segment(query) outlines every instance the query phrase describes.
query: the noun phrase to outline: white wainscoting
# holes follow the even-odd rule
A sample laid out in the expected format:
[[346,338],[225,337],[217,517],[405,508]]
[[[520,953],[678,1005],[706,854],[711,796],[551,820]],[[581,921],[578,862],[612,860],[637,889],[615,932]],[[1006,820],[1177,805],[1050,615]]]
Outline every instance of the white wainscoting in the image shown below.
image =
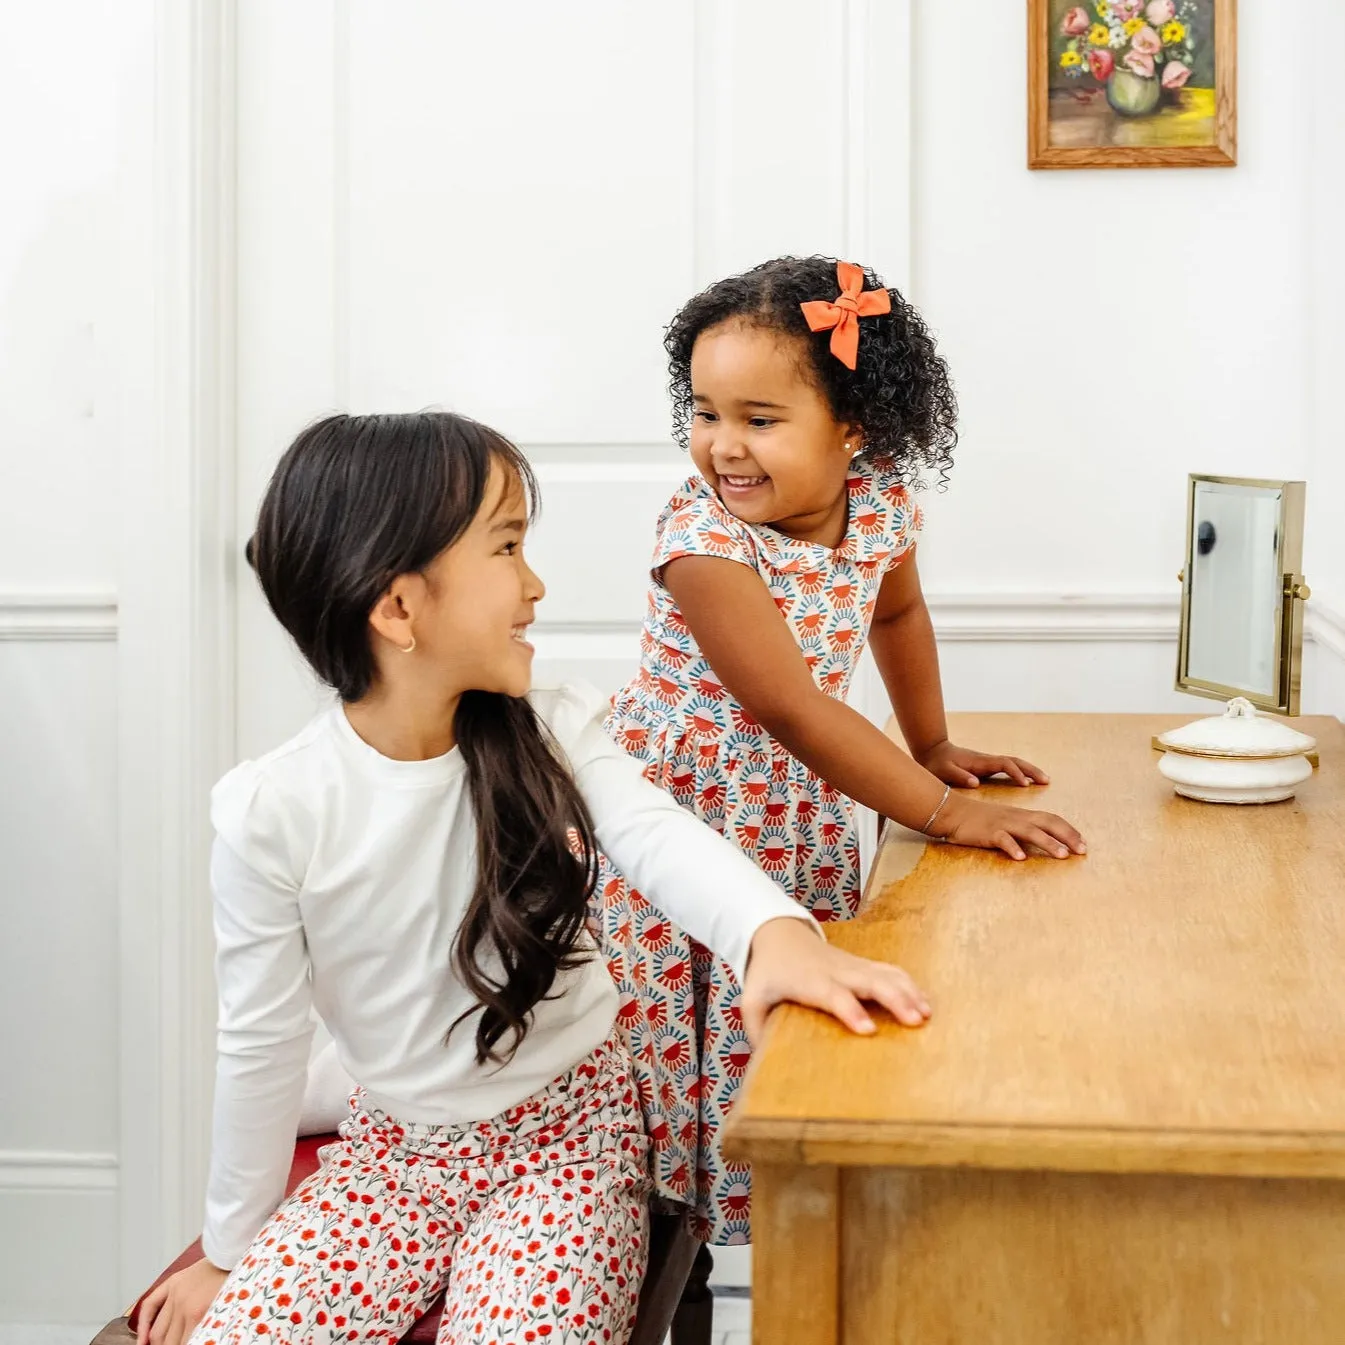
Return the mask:
[[3,895],[4,937],[0,946],[0,1225],[0,1321],[104,1320],[116,1310],[119,1190],[118,1015],[116,601],[110,593],[0,592],[0,703],[9,708],[0,722],[0,891]]

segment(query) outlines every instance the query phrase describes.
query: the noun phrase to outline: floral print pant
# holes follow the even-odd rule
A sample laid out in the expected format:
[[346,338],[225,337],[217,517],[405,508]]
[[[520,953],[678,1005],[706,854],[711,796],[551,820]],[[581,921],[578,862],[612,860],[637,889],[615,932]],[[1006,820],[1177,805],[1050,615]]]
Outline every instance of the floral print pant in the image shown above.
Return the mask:
[[322,1167],[279,1208],[233,1272],[195,1333],[190,1345],[278,1345],[291,1342],[397,1341],[440,1293],[447,1292],[438,1345],[484,1342],[567,1344],[629,1340],[648,1251],[648,1143],[633,1087],[627,1051],[615,1037],[540,1093],[487,1122],[439,1126],[400,1122],[364,1104],[358,1091],[340,1141],[322,1150]]

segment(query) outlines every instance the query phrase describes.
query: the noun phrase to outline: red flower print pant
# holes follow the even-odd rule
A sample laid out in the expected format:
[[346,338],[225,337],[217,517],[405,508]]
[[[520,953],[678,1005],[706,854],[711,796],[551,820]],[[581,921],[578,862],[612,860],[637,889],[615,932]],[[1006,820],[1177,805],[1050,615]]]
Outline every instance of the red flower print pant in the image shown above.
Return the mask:
[[441,1126],[400,1122],[354,1098],[340,1141],[322,1150],[322,1167],[280,1207],[232,1273],[192,1338],[191,1345],[274,1345],[291,1342],[397,1341],[443,1289],[447,1297],[438,1343],[497,1342],[566,1345],[628,1341],[648,1253],[648,1147],[625,1048],[614,1037],[542,1092],[489,1121]]

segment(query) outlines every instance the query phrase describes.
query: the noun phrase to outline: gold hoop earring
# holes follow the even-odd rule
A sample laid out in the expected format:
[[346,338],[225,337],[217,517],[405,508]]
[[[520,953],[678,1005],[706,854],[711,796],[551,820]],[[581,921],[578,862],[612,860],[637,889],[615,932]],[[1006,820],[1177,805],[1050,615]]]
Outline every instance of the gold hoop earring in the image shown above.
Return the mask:
[[405,654],[410,654],[414,652],[416,648],[416,638],[412,633],[410,644],[400,650]]

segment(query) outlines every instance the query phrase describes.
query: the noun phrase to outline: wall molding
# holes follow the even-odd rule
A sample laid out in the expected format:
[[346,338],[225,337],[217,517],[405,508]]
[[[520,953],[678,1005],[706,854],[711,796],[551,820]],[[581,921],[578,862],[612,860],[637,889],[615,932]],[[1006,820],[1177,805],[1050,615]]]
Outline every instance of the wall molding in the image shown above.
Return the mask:
[[[987,591],[979,592],[928,592],[925,596],[940,643],[1047,643],[1070,642],[1129,643],[1168,643],[1177,639],[1180,615],[1180,596],[1156,593],[1059,593],[1036,591]],[[549,621],[542,617],[533,629],[546,648],[538,651],[551,656],[562,646],[567,654],[589,644],[595,649],[620,650],[640,632],[640,620]],[[1317,643],[1345,661],[1345,615],[1313,599],[1305,610],[1304,635],[1306,643]]]
[[[926,600],[941,642],[1054,642],[1059,641],[1166,642],[1177,638],[1180,618],[1180,595],[1145,593],[1069,594],[1021,591],[1015,592],[926,593]],[[1308,602],[1304,615],[1304,641],[1321,645],[1345,661],[1345,614],[1314,599]]]
[[0,1192],[20,1190],[59,1190],[71,1192],[100,1192],[117,1189],[119,1185],[119,1161],[116,1154],[96,1152],[20,1150],[0,1150]]
[[[1175,638],[1181,601],[1176,595],[1136,593],[1086,594],[1016,591],[925,594],[940,639],[948,642],[1159,641]],[[12,592],[0,592],[0,641],[116,641],[119,624],[118,598],[113,592]],[[1305,636],[1345,660],[1345,615],[1313,599],[1305,611]],[[544,618],[536,624],[539,635],[620,637],[639,631],[638,621],[548,622]],[[552,464],[538,471],[544,481],[614,479],[605,464]],[[620,480],[663,481],[668,470],[660,464],[630,464],[617,472]]]
[[533,633],[545,637],[562,636],[591,636],[596,638],[613,636],[626,637],[639,634],[643,623],[638,620],[604,620],[552,621],[539,617],[533,625]]
[[[1180,618],[1180,595],[1133,593],[1095,594],[1064,594],[1023,592],[933,593],[925,595],[940,641],[1076,641],[1163,642],[1177,638]],[[1314,599],[1308,602],[1304,615],[1304,641],[1321,645],[1345,660],[1345,614]]]
[[[990,592],[926,593],[926,599],[940,642],[1164,642],[1177,639],[1180,597],[1146,593],[1084,594],[1020,591],[1016,592]],[[541,617],[533,629],[544,640],[625,640],[639,634],[639,620],[548,621]]]
[[926,600],[940,642],[1174,642],[1179,629],[1180,599],[1177,595],[1142,593],[1087,594],[1020,591],[1016,592],[990,592],[926,593]]
[[76,591],[58,592],[24,591],[0,591],[0,641],[39,642],[85,642],[116,641],[118,633],[118,604],[116,595],[111,592]]

